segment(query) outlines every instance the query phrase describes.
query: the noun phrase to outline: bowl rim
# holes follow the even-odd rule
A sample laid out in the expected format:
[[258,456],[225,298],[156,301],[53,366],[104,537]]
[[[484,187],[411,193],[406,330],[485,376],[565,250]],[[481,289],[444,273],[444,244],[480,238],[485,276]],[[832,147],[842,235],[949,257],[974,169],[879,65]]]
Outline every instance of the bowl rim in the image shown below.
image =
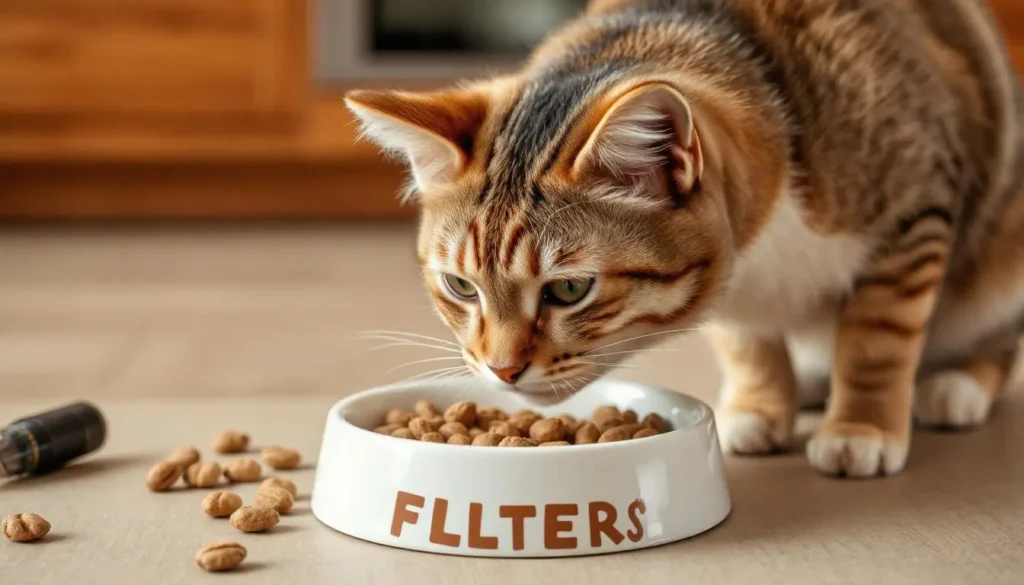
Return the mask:
[[[712,425],[714,421],[713,410],[707,403],[691,395],[634,381],[603,377],[592,384],[616,384],[632,386],[645,392],[669,396],[673,399],[688,404],[684,407],[699,411],[699,416],[691,426],[675,429],[636,441],[632,440],[569,446],[572,448],[546,448],[542,449],[520,448],[507,448],[487,451],[488,456],[526,456],[552,456],[534,454],[538,452],[553,455],[572,453],[581,454],[597,450],[634,449],[642,445],[654,445],[660,442],[666,448],[669,443],[680,439],[682,435],[700,432]],[[423,387],[437,388],[438,384],[445,384],[447,377],[421,381],[400,382],[374,387],[354,393],[336,402],[328,411],[328,422],[334,421],[346,429],[364,435],[365,440],[376,441],[389,441],[388,445],[404,445],[414,449],[445,449],[450,454],[453,447],[465,447],[465,445],[454,445],[394,438],[354,424],[342,415],[343,411],[355,404],[374,396]],[[478,454],[480,450],[472,450],[472,454]]]

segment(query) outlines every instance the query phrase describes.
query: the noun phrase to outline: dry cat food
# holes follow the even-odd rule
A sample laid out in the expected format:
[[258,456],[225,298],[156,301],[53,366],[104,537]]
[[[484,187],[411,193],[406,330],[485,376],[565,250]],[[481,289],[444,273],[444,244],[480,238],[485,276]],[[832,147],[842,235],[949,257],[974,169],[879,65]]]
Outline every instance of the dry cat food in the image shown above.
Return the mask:
[[42,538],[48,534],[51,528],[50,523],[40,516],[33,513],[26,514],[13,514],[5,517],[0,524],[0,529],[3,533],[5,537],[14,542],[30,542],[38,540]]
[[222,471],[221,467],[217,462],[211,461],[203,461],[193,464],[187,468],[184,476],[186,482],[189,486],[203,488],[212,487],[218,484]]
[[287,489],[271,485],[272,486],[261,486],[254,497],[254,505],[258,507],[271,508],[280,514],[286,514],[291,511],[294,505],[294,496]]
[[216,453],[221,454],[241,453],[248,449],[250,439],[247,434],[232,430],[228,430],[222,432],[216,436],[213,441],[213,449]]
[[262,467],[256,460],[250,457],[245,457],[228,463],[224,470],[224,476],[229,480],[236,483],[254,482],[259,480],[262,475]]
[[276,446],[268,447],[263,449],[261,454],[264,461],[269,467],[279,470],[289,470],[297,468],[301,461],[300,453],[294,449]]
[[197,448],[189,446],[181,448],[170,454],[165,460],[166,461],[178,464],[182,469],[186,469],[191,465],[200,461],[201,456]]
[[246,559],[247,551],[242,545],[235,542],[223,541],[206,546],[196,554],[196,562],[199,567],[207,571],[214,572],[231,570],[239,566]]
[[230,523],[237,529],[244,532],[262,532],[271,529],[279,523],[280,519],[279,513],[275,510],[271,508],[265,507],[243,506],[230,515]]
[[178,462],[169,460],[163,461],[153,466],[148,472],[146,482],[148,488],[152,491],[164,491],[169,489],[182,477],[183,471],[182,467]]
[[228,517],[237,510],[242,507],[243,501],[239,495],[233,492],[223,491],[217,491],[209,494],[202,502],[202,507],[205,513],[210,516],[216,518]]
[[297,487],[293,482],[287,479],[278,477],[270,477],[263,481],[259,489],[261,490],[268,487],[279,487],[284,489],[290,493],[294,497],[298,496]]
[[548,419],[531,410],[521,410],[509,413],[495,407],[479,407],[472,401],[457,402],[442,410],[429,400],[419,400],[411,411],[396,409],[387,412],[380,426],[373,429],[377,433],[399,438],[456,445],[514,447],[553,447],[622,441],[650,437],[668,430],[662,416],[652,412],[641,419],[634,410],[621,411],[613,405],[599,406],[589,419],[578,420],[568,414]]

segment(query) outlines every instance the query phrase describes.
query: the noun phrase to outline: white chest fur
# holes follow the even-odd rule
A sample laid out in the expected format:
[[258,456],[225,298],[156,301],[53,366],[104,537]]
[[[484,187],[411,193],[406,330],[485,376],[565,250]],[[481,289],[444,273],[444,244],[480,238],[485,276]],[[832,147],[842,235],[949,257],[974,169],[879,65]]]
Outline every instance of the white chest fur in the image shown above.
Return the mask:
[[804,328],[823,316],[823,312],[834,311],[836,302],[850,289],[857,272],[865,261],[870,249],[865,238],[847,235],[822,235],[809,228],[803,220],[798,204],[790,194],[783,194],[772,216],[755,241],[737,260],[724,295],[716,305],[713,318],[729,326],[738,327],[766,335],[776,335]]

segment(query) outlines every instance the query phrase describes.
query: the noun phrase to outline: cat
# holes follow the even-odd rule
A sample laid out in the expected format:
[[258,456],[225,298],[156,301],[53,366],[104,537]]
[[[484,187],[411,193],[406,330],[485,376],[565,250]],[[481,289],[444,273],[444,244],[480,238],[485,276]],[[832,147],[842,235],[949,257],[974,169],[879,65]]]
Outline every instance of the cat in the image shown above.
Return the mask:
[[793,447],[795,414],[809,392],[829,395],[823,424],[805,446],[811,468],[834,477],[872,477],[898,474],[906,465],[914,419],[925,425],[961,428],[982,424],[1008,381],[1024,326],[1024,97],[988,8],[979,0],[597,0],[536,48],[518,71],[428,92],[357,90],[345,95],[366,136],[406,161],[412,173],[407,197],[422,208],[417,251],[436,309],[463,347],[463,358],[473,371],[526,392],[545,393],[563,381],[595,379],[630,354],[681,330],[703,326],[712,341],[726,380],[717,414],[723,448],[740,454],[766,454]]

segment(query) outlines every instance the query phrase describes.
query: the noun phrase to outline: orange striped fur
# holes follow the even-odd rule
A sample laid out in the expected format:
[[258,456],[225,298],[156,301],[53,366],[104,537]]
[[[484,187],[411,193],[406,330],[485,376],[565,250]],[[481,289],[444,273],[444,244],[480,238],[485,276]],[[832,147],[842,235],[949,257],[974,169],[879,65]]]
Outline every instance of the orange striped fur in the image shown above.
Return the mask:
[[798,406],[830,396],[824,424],[806,447],[810,464],[825,474],[861,477],[896,473],[906,465],[913,416],[928,426],[965,427],[982,423],[1007,381],[1024,323],[1024,98],[987,9],[977,0],[593,0],[586,12],[542,43],[517,73],[426,93],[359,91],[346,96],[369,137],[407,162],[411,171],[409,197],[423,209],[417,249],[436,308],[462,345],[465,361],[477,372],[533,394],[575,390],[672,331],[707,324],[726,378],[718,414],[723,445],[733,452],[759,454],[790,448]]

